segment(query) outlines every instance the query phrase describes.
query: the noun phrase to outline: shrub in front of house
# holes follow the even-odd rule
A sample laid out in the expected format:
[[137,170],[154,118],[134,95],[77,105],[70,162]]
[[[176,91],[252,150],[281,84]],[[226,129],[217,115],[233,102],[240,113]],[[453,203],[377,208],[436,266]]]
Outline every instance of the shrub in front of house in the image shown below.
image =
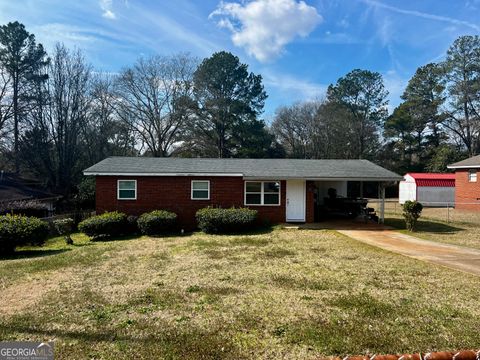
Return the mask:
[[177,218],[177,214],[169,211],[163,210],[155,210],[150,212],[142,214],[138,219],[137,222],[138,227],[142,234],[149,235],[157,235],[168,232],[174,230],[176,224]]
[[8,214],[0,217],[0,254],[11,254],[17,246],[34,245],[39,246],[44,244],[49,232],[49,227],[47,223],[35,217],[30,217],[19,215],[14,215]]
[[56,232],[60,235],[64,237],[66,243],[69,245],[73,244],[73,241],[71,237],[71,233],[73,232],[75,227],[75,223],[73,219],[71,218],[64,218],[62,219],[58,219],[53,221],[53,225],[55,229]]
[[415,231],[417,222],[420,216],[423,209],[423,205],[420,203],[416,201],[406,201],[403,205],[403,214],[406,224],[407,229],[410,231]]
[[257,217],[258,211],[246,208],[217,208],[207,207],[197,211],[196,216],[198,226],[203,232],[211,234],[230,233],[240,232],[251,229],[253,227]]
[[107,212],[103,214],[99,215],[93,216],[79,223],[78,227],[79,231],[84,233],[89,236],[95,239],[102,238],[107,238],[126,234],[128,229],[127,216],[126,214],[115,211],[116,212]]

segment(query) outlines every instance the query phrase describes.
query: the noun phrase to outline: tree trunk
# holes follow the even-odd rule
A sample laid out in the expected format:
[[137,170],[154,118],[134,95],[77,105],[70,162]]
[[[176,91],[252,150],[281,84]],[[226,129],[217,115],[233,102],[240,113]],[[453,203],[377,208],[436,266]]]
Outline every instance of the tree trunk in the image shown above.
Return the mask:
[[18,102],[18,76],[16,73],[13,78],[13,95],[14,129],[14,150],[13,154],[14,158],[15,172],[18,175],[20,166],[19,155],[19,125]]

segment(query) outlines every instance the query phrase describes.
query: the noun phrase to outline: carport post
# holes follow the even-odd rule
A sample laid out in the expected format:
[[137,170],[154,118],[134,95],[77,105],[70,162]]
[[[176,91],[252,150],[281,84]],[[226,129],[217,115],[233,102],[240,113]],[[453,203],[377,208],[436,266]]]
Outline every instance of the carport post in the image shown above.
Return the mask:
[[380,201],[380,207],[379,212],[380,210],[379,219],[379,223],[382,224],[384,223],[385,211],[385,189],[384,184],[380,182],[379,185],[378,189]]

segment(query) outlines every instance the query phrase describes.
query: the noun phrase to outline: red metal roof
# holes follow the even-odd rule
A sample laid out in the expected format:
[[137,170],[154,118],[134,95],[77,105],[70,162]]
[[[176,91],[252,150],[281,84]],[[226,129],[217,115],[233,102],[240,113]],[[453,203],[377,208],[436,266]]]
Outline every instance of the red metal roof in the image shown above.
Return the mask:
[[417,186],[434,187],[455,187],[455,174],[435,173],[408,173],[405,175],[410,175],[416,181]]

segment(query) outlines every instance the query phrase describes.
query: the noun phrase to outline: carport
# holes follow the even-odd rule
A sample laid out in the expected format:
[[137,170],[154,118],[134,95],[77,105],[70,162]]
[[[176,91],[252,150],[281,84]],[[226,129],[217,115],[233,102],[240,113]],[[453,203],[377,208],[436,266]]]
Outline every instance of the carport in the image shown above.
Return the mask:
[[402,180],[404,177],[366,160],[325,159],[319,160],[309,160],[291,159],[275,160],[271,159],[262,163],[262,168],[252,168],[244,170],[244,180],[248,181],[257,180],[280,180],[285,181],[285,221],[289,223],[300,222],[312,223],[320,220],[318,213],[321,208],[325,209],[325,203],[331,199],[329,192],[335,191],[336,195],[334,202],[342,203],[342,207],[349,206],[364,207],[367,202],[366,197],[379,199],[378,219],[379,223],[384,223],[385,201],[385,188]]

